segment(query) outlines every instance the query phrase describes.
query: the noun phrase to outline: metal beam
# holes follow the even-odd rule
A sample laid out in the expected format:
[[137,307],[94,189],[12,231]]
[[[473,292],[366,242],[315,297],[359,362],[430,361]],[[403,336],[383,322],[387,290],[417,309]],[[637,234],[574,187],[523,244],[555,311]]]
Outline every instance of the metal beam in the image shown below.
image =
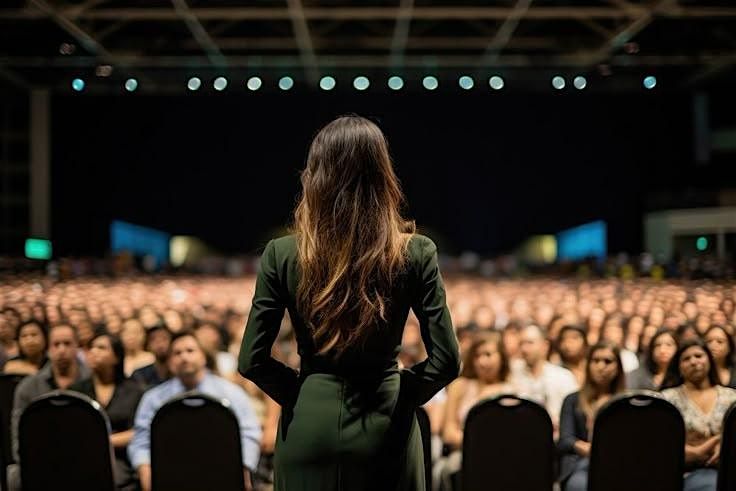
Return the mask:
[[391,64],[396,67],[400,67],[403,57],[409,35],[412,13],[414,6],[414,0],[401,0],[392,38],[391,43]]
[[522,18],[528,11],[533,0],[517,0],[516,4],[508,17],[504,21],[487,47],[484,53],[481,63],[482,66],[494,65],[497,61],[501,52],[507,45]]
[[15,71],[1,65],[0,63],[0,78],[6,81],[17,88],[24,90],[29,90],[32,88],[30,83],[26,81],[24,77],[17,73]]
[[191,32],[193,37],[205,52],[213,65],[218,66],[226,66],[226,59],[218,46],[212,39],[185,0],[171,0],[177,14],[185,23]]
[[312,85],[316,86],[319,78],[319,71],[317,59],[314,50],[304,9],[300,0],[287,0],[289,17],[291,21],[295,40],[299,49],[301,61],[305,71],[306,78]]

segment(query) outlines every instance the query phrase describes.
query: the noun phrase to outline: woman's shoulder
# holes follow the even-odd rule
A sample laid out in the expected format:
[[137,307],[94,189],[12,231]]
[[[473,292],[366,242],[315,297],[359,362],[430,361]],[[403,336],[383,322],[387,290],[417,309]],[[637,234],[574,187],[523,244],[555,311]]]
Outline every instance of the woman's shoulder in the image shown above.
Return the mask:
[[719,396],[723,398],[728,404],[736,402],[736,390],[730,387],[724,386],[718,385],[720,386],[716,386]]

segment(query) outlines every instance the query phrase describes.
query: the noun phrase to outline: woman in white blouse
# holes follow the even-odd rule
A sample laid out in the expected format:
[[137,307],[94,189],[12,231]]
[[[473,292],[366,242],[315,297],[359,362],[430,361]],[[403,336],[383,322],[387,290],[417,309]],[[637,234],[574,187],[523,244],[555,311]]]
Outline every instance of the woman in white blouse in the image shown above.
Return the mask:
[[683,491],[715,490],[716,486],[723,418],[727,410],[736,400],[736,390],[721,386],[713,358],[704,342],[698,339],[683,341],[670,363],[663,387],[662,395],[679,409],[684,419],[686,431],[685,454],[686,473]]

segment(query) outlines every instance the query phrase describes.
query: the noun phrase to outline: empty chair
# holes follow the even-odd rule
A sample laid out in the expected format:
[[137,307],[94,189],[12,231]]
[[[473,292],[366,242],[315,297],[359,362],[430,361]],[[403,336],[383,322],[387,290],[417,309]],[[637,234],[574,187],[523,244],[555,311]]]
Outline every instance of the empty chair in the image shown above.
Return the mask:
[[555,446],[553,440],[553,426],[549,415],[545,409],[537,403],[511,395],[501,395],[477,404],[468,413],[464,429],[461,475],[461,488],[465,491],[491,490],[508,491],[539,491],[552,489],[554,477]]
[[157,491],[175,490],[180,491],[198,491],[210,489],[221,491],[243,491],[245,484],[239,424],[235,415],[225,402],[200,393],[189,392],[171,399],[158,410],[151,423],[151,456],[152,490]]
[[641,392],[615,397],[601,408],[595,419],[593,433],[588,480],[588,491],[631,490],[647,491],[654,489],[665,491],[683,489],[685,431],[683,419],[677,408],[654,392]]
[[46,491],[52,489],[73,489],[77,491],[111,491],[115,489],[113,474],[113,455],[110,443],[110,432],[108,419],[98,403],[83,395],[68,391],[55,391],[34,399],[20,416],[18,431],[22,486],[24,491]]
[[734,405],[727,411],[723,422],[717,487],[718,491],[736,491],[736,405]]

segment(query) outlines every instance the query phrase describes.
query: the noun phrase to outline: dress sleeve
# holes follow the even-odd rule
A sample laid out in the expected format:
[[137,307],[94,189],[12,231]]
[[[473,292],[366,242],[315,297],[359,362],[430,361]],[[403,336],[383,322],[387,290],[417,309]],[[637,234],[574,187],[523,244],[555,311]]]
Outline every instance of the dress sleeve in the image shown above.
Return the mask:
[[447,305],[444,286],[438,265],[436,245],[429,239],[424,237],[419,265],[416,288],[412,300],[412,309],[419,320],[421,335],[428,357],[422,362],[401,371],[401,383],[400,396],[417,405],[423,405],[437,392],[458,376],[460,361],[458,344]]
[[562,454],[575,454],[574,446],[575,442],[580,439],[576,433],[576,420],[575,409],[578,399],[578,393],[574,393],[568,395],[564,400],[559,417],[559,433],[558,448]]
[[262,256],[256,282],[255,292],[242,343],[238,363],[238,370],[241,375],[251,380],[269,396],[283,407],[292,407],[298,394],[298,372],[271,357],[271,349],[279,331],[286,304],[283,298],[276,262],[274,243],[272,239],[266,246]]

